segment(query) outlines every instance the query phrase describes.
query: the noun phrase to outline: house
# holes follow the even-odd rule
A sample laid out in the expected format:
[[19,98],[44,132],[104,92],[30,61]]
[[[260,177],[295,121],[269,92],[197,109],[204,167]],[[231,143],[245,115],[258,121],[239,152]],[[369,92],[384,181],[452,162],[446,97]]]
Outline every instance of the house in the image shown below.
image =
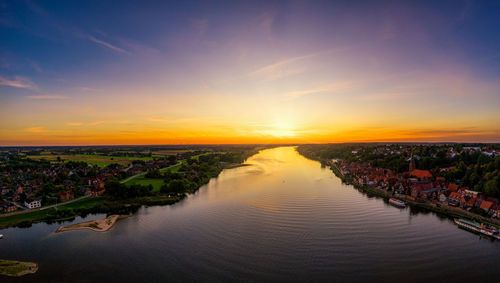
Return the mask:
[[431,188],[429,189],[421,190],[420,192],[420,196],[425,199],[433,199],[437,197],[439,189],[437,188]]
[[474,207],[477,200],[477,198],[475,197],[470,198],[467,202],[466,200],[465,207]]
[[35,199],[31,199],[29,198],[25,200],[24,204],[27,208],[31,209],[41,207],[41,200]]
[[440,193],[439,196],[439,201],[442,202],[446,202],[448,199],[444,193]]
[[98,197],[103,195],[105,191],[106,190],[102,189],[100,190],[92,190],[91,193],[90,197],[93,198]]
[[72,191],[70,190],[65,190],[67,191],[62,191],[57,193],[57,196],[60,202],[66,202],[70,200],[74,199],[74,195]]
[[8,213],[13,212],[17,210],[17,206],[13,204],[6,202],[2,202],[4,203],[0,203],[0,211],[4,213]]
[[487,201],[485,200],[481,202],[480,207],[482,209],[486,212],[490,212],[489,211],[493,205],[494,204],[490,201]]
[[460,203],[462,199],[462,194],[457,192],[452,192],[448,197],[448,205],[453,206],[459,206]]
[[491,209],[490,211],[491,211],[493,215],[491,216],[496,218],[500,217],[500,205],[496,204],[494,204]]

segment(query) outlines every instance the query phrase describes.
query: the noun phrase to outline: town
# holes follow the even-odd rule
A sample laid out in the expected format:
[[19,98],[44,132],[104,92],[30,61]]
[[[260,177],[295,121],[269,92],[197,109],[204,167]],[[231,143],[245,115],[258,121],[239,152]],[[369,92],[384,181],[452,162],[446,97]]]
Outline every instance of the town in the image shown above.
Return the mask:
[[[254,152],[254,147],[245,146],[241,147],[194,148],[167,150],[160,148],[152,154],[151,150],[145,154],[143,148],[130,150],[124,154],[122,149],[110,151],[102,148],[94,148],[83,150],[77,147],[70,152],[65,148],[53,148],[49,151],[43,148],[22,150],[18,149],[9,149],[0,152],[0,221],[3,226],[18,225],[23,223],[27,225],[35,219],[40,220],[36,213],[45,215],[40,218],[57,219],[89,212],[107,212],[112,209],[117,209],[134,204],[166,204],[180,200],[188,193],[194,191],[220,173],[223,168],[237,165]],[[141,202],[141,198],[149,197]],[[16,221],[8,221],[17,217]]]
[[369,189],[373,192],[389,197],[396,197],[401,200],[425,204],[429,207],[440,208],[467,216],[480,216],[489,218],[497,224],[495,219],[500,218],[500,151],[497,145],[442,145],[424,144],[420,145],[410,144],[389,144],[385,145],[377,144],[353,145],[307,145],[299,147],[299,152],[308,157],[319,160],[330,166],[335,173],[345,181],[361,188]]

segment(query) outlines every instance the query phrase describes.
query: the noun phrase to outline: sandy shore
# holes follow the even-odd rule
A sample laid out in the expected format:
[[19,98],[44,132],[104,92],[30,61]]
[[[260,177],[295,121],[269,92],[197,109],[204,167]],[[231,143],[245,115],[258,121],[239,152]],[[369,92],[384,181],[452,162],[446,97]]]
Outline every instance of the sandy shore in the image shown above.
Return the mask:
[[86,222],[60,227],[55,231],[57,233],[67,231],[75,230],[88,229],[97,232],[103,232],[107,231],[112,228],[120,216],[118,215],[111,215],[104,219],[94,220]]
[[38,264],[31,262],[12,261],[8,260],[0,260],[0,274],[8,276],[19,277],[24,275],[33,273],[37,272],[38,268]]

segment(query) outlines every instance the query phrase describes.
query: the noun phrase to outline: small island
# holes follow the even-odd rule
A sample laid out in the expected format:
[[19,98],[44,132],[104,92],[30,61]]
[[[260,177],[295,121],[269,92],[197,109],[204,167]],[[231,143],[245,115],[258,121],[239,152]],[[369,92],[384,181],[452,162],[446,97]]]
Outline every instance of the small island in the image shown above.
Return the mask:
[[14,277],[18,277],[37,272],[38,268],[38,264],[31,262],[26,262],[6,260],[0,260],[0,275],[2,275]]
[[87,229],[97,232],[103,232],[107,231],[112,228],[120,216],[118,215],[111,215],[104,219],[102,219],[89,221],[81,223],[73,224],[66,226],[59,227],[55,232],[58,233],[66,231],[78,230]]

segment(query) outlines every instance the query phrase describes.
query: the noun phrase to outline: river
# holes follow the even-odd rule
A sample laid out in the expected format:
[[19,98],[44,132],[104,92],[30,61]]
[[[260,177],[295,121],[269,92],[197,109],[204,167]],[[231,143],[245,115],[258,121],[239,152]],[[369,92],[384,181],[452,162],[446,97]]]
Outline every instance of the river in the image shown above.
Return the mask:
[[[98,233],[87,230],[53,233],[61,224],[38,223],[29,228],[11,228],[0,231],[5,237],[0,243],[0,258],[39,262],[39,272],[17,279],[0,277],[0,280],[106,281],[295,281],[402,281],[411,282],[434,281],[497,281],[500,276],[500,242],[494,242],[458,228],[450,219],[410,208],[400,209],[390,205],[380,198],[371,198],[342,182],[328,169],[298,154],[293,146],[262,150],[247,160],[248,166],[225,170],[196,193],[174,205],[142,208],[133,216],[121,220],[108,232]],[[105,215],[93,215],[83,219],[77,218],[74,222],[100,218]]]

